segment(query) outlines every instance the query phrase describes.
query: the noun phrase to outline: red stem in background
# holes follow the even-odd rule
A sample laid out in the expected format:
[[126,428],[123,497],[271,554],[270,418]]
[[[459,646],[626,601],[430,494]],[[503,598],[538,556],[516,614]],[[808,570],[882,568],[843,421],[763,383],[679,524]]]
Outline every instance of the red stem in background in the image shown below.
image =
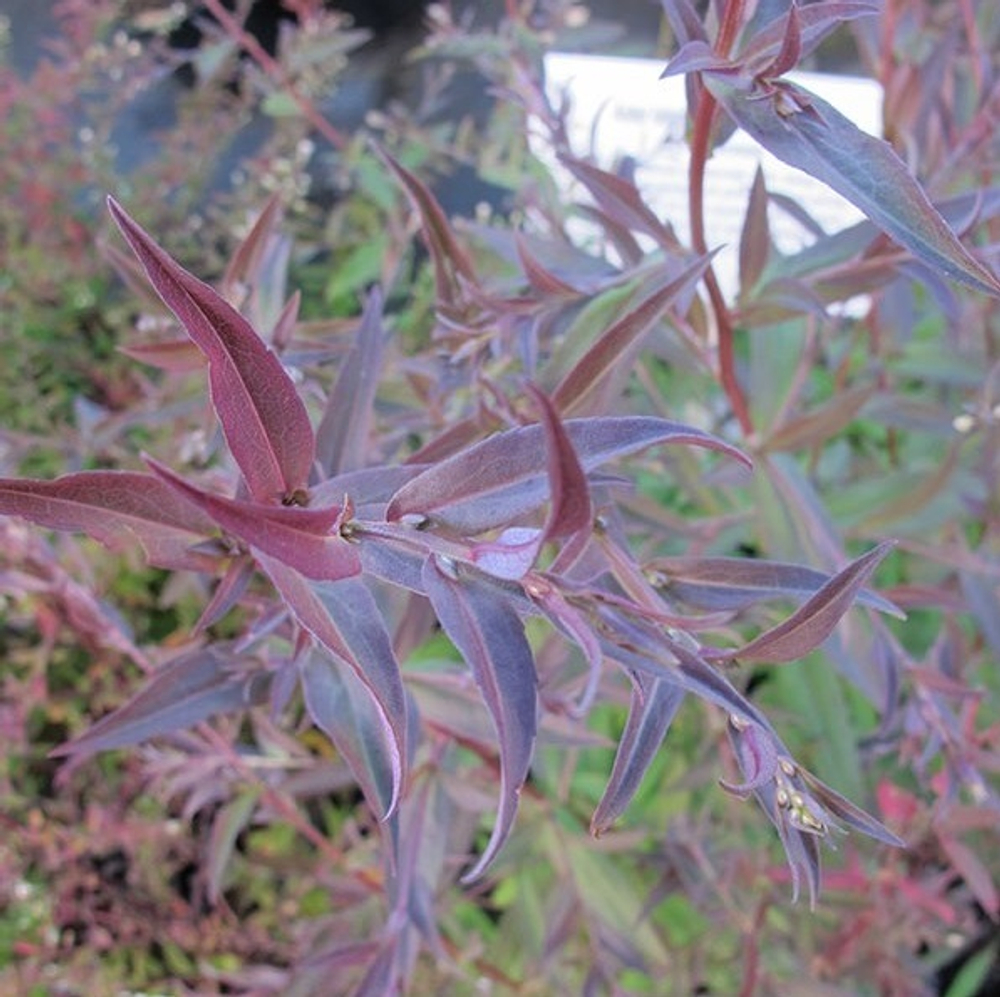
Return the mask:
[[321,114],[313,102],[299,91],[281,66],[222,4],[219,0],[205,0],[205,6],[234,42],[246,51],[268,77],[294,100],[300,111],[309,122],[335,149],[342,150],[347,146],[347,138]]
[[[697,254],[707,253],[704,218],[704,175],[716,105],[714,98],[702,85],[694,121],[689,168],[689,209],[692,246]],[[704,278],[718,329],[718,364],[720,381],[745,436],[751,436],[754,430],[745,395],[736,376],[734,346],[734,331],[731,317],[711,264]],[[746,0],[728,0],[715,47],[717,54],[726,57],[734,43],[743,15]]]

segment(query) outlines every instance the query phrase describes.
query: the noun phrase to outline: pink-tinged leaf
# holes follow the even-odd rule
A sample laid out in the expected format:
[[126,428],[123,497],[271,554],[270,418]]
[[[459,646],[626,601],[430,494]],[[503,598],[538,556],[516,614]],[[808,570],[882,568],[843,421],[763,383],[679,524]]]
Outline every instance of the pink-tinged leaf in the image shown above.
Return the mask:
[[369,436],[385,335],[382,310],[383,304],[381,290],[373,287],[366,302],[355,340],[343,361],[331,391],[317,431],[316,450],[320,468],[325,476],[359,469],[372,456]]
[[[968,252],[928,198],[923,189],[888,143],[870,136],[824,100],[790,83],[759,84],[745,77],[734,77],[732,73],[704,72],[703,83],[743,130],[779,159],[819,179],[853,203],[888,234],[918,258],[957,281],[994,296],[1000,296],[1000,282],[990,270]],[[778,88],[774,94],[767,87]]]
[[271,340],[276,351],[280,354],[285,351],[292,339],[298,320],[301,303],[301,292],[296,290],[289,298],[283,307],[275,322],[272,332]]
[[801,55],[801,35],[799,13],[797,4],[793,1],[784,20],[784,29],[780,45],[773,59],[768,63],[756,74],[766,78],[779,77],[794,68],[799,62]]
[[157,245],[114,200],[109,198],[109,208],[122,232],[142,264],[151,283],[208,359],[211,397],[231,451],[255,499],[272,502],[292,495],[306,486],[314,457],[314,439],[306,408],[278,358],[242,316],[213,289],[184,270]]
[[633,688],[628,718],[619,742],[611,774],[601,799],[591,819],[591,833],[598,836],[606,831],[628,806],[638,789],[642,779],[656,755],[685,695],[685,691],[673,683],[643,675],[638,680],[638,688]]
[[773,782],[778,769],[778,748],[774,739],[767,730],[754,723],[730,722],[728,730],[730,740],[733,745],[745,781],[737,785],[720,779],[720,784],[727,792],[744,799]]
[[623,361],[639,343],[641,338],[654,324],[678,296],[694,287],[708,268],[714,253],[699,257],[664,286],[654,291],[603,333],[565,376],[552,394],[552,402],[559,411],[565,413],[574,409],[593,392],[610,373],[622,371]]
[[580,292],[547,269],[531,252],[525,239],[519,233],[515,238],[515,243],[518,259],[527,279],[533,288],[547,297],[564,298],[572,298],[579,297]]
[[381,148],[376,147],[376,151],[400,182],[421,218],[423,234],[434,268],[436,293],[439,301],[448,304],[454,303],[459,295],[459,276],[473,286],[478,285],[478,280],[470,259],[455,237],[444,211],[428,187],[412,173]]
[[690,0],[661,0],[663,10],[674,36],[681,45],[697,40],[707,43],[708,39],[705,30],[704,23]]
[[158,343],[125,345],[118,347],[119,352],[151,367],[174,373],[184,373],[201,369],[206,366],[205,356],[190,339],[176,341],[167,341]]
[[673,250],[679,246],[675,235],[646,204],[638,190],[632,182],[577,158],[565,155],[560,157],[560,162],[580,181],[593,197],[602,212],[624,228],[649,235],[662,247]]
[[205,873],[206,877],[206,896],[209,903],[216,904],[221,896],[224,876],[234,851],[239,834],[247,827],[256,809],[261,790],[257,785],[244,789],[235,797],[221,807],[214,817],[206,851]]
[[474,867],[463,878],[467,883],[482,875],[508,837],[515,818],[520,792],[529,771],[537,729],[537,680],[532,653],[518,615],[500,595],[472,579],[455,580],[430,558],[424,567],[423,580],[425,589],[444,630],[468,664],[493,720],[499,741],[500,765],[500,800],[497,816],[488,845]]
[[570,536],[590,526],[592,517],[588,482],[571,440],[555,408],[543,392],[530,383],[527,388],[539,412],[544,433],[547,470],[550,487],[551,510],[544,531],[546,540]]
[[361,568],[356,547],[344,539],[336,528],[343,511],[339,506],[316,509],[270,505],[228,498],[198,489],[152,458],[146,457],[147,464],[160,479],[207,515],[225,530],[241,539],[252,548],[278,559],[314,580],[335,580],[360,574]]
[[747,211],[740,238],[739,249],[739,273],[741,294],[745,295],[753,289],[764,271],[771,249],[771,240],[768,221],[768,198],[762,168],[758,165],[750,193]]
[[217,622],[237,604],[245,592],[255,572],[255,564],[249,556],[241,556],[233,559],[202,612],[194,628],[195,632],[203,631]]
[[[386,519],[398,521],[405,516],[425,516],[472,535],[504,524],[542,505],[549,496],[549,483],[544,464],[545,433],[542,425],[535,424],[501,432],[432,466],[402,486],[393,497],[386,511]],[[567,437],[583,469],[588,472],[609,461],[659,444],[678,443],[703,447],[721,452],[750,467],[750,461],[741,452],[718,438],[683,424],[651,417],[631,417],[570,419],[563,422]]]
[[191,548],[215,530],[215,523],[162,482],[148,474],[124,471],[86,471],[63,476],[51,481],[27,479],[0,479],[0,514],[20,516],[38,525],[51,529],[86,533],[114,550],[121,550],[139,541],[150,564],[173,568],[212,569],[214,559]]
[[241,671],[235,659],[216,648],[202,648],[181,655],[161,666],[138,694],[126,704],[100,720],[81,736],[53,751],[54,756],[84,756],[101,751],[137,744],[154,737],[173,733],[190,727],[216,714],[237,711],[265,702],[267,697],[267,680],[263,674]]
[[[385,780],[380,776],[374,785],[377,792],[368,800],[383,821],[390,816],[398,803],[405,774],[407,713],[405,694],[399,668],[380,612],[370,591],[361,580],[350,579],[324,584],[309,583],[303,575],[276,559],[262,555],[260,564],[297,622],[328,652],[351,668],[377,711],[381,734],[381,747],[365,743],[364,756],[374,765],[376,759],[388,760],[391,790],[387,792]],[[317,677],[316,696],[334,697],[335,676]],[[320,702],[317,698],[317,723],[333,725],[329,715],[319,711]],[[377,728],[366,719],[364,737],[369,739]],[[344,684],[343,695],[353,696],[350,685]],[[365,772],[355,771],[364,786]]]
[[[858,0],[821,0],[807,5],[795,7],[797,26],[799,55],[787,68],[792,69],[796,63],[809,54],[833,31],[846,22],[862,17],[878,15],[879,7],[875,4]],[[778,59],[778,54],[785,43],[788,31],[788,15],[783,14],[754,35],[747,47],[740,54],[740,60],[754,76],[764,71],[757,67],[767,66],[767,71],[778,75],[786,70],[775,71],[772,66]]]
[[384,713],[354,671],[323,650],[314,650],[301,661],[300,670],[305,705],[310,717],[319,729],[323,731],[347,763],[375,813],[382,819],[393,810],[399,774],[391,744],[386,740]]
[[719,55],[707,41],[702,39],[695,39],[684,44],[669,61],[659,78],[664,79],[674,76],[711,70],[720,73],[737,73],[737,67],[727,59]]
[[838,392],[827,402],[800,416],[790,418],[770,433],[764,444],[764,449],[771,451],[781,450],[792,451],[823,444],[860,416],[860,410],[878,391],[877,384],[861,385]]
[[545,441],[546,460],[551,504],[545,527],[541,531],[516,527],[506,530],[496,541],[478,545],[473,551],[473,560],[484,570],[503,578],[514,579],[523,577],[533,566],[541,549],[549,540],[570,536],[591,525],[591,509],[588,482],[565,429],[548,398],[532,384],[527,389],[539,410]]
[[799,659],[821,644],[830,634],[856,598],[859,591],[879,564],[894,546],[893,542],[884,542],[858,558],[827,581],[812,597],[787,619],[728,656],[749,662],[783,663]]
[[945,853],[987,915],[995,921],[1000,917],[1000,897],[990,869],[974,851],[955,837],[947,834],[939,833],[938,838]]
[[247,288],[257,284],[260,278],[261,265],[265,255],[269,238],[275,234],[281,219],[281,202],[278,194],[273,194],[246,236],[234,252],[224,274],[221,284],[227,293],[237,287]]
[[[761,559],[718,557],[679,557],[655,559],[647,567],[656,573],[656,585],[668,595],[688,604],[709,610],[728,610],[739,609],[763,600],[785,597],[809,598],[832,579],[829,574],[795,564]],[[876,593],[862,588],[857,591],[856,598],[859,603],[901,619],[905,615],[893,603]]]

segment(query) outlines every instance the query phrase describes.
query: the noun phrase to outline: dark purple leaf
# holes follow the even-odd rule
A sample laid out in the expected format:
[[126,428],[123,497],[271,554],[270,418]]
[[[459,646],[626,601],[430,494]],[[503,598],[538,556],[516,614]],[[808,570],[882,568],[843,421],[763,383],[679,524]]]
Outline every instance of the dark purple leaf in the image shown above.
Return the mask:
[[336,528],[343,511],[340,507],[315,509],[270,505],[227,498],[207,492],[195,487],[159,463],[147,457],[147,463],[157,476],[177,492],[208,515],[222,528],[241,539],[250,547],[277,558],[312,579],[333,580],[349,577],[360,573],[361,569],[357,548],[344,539]]
[[267,684],[262,673],[253,674],[239,670],[234,659],[217,648],[200,648],[181,655],[161,666],[138,694],[126,704],[100,720],[81,736],[52,752],[57,756],[79,756],[140,743],[152,738],[188,728],[216,714],[238,711],[267,700]]
[[498,594],[473,579],[455,580],[450,565],[438,566],[435,559],[428,559],[424,569],[424,586],[444,630],[468,664],[494,722],[499,742],[501,782],[498,812],[489,843],[473,869],[463,877],[466,882],[479,878],[508,838],[516,813],[519,795],[530,768],[537,728],[537,681],[533,656],[518,615]]
[[547,297],[566,298],[574,298],[580,295],[579,291],[546,268],[530,251],[526,239],[517,234],[515,241],[518,259],[527,279],[532,287]]
[[347,763],[375,813],[381,820],[393,811],[398,790],[399,769],[390,744],[385,737],[385,724],[383,712],[354,670],[323,649],[315,649],[301,660],[300,669],[304,700],[310,718],[324,732]]
[[708,268],[714,253],[700,257],[662,287],[652,292],[602,334],[565,376],[553,392],[552,401],[559,411],[565,413],[574,409],[613,371],[621,371],[624,358],[678,296],[694,287]]
[[383,304],[381,291],[374,287],[367,298],[354,343],[341,364],[336,380],[330,392],[316,435],[317,458],[323,474],[330,475],[351,471],[361,467],[370,458],[371,448],[369,438],[374,400],[379,377],[382,349],[385,336],[382,311]]
[[212,519],[183,499],[169,486],[148,474],[124,471],[87,471],[66,475],[51,481],[24,479],[0,479],[0,514],[20,516],[48,529],[83,532],[115,550],[127,548],[139,541],[150,563],[162,567],[212,569],[213,559],[190,548],[216,530]]
[[260,271],[265,255],[269,238],[275,234],[281,219],[281,202],[278,194],[273,194],[269,199],[248,233],[234,252],[224,274],[221,285],[226,290],[236,287],[248,288],[258,283],[260,276]]
[[131,358],[155,368],[176,373],[183,373],[203,368],[206,364],[205,356],[190,339],[145,344],[123,345],[118,347],[119,351]]
[[691,0],[661,0],[663,9],[674,36],[681,45],[696,40],[707,42],[704,25]]
[[799,659],[815,648],[825,640],[854,601],[859,591],[878,565],[894,546],[893,542],[884,542],[858,558],[827,581],[813,596],[785,621],[759,636],[738,650],[726,656],[749,662],[783,663]]
[[[425,516],[471,534],[507,524],[514,518],[542,505],[548,497],[548,480],[543,461],[545,432],[538,424],[501,432],[431,467],[401,487],[387,507],[386,519],[399,520],[406,516]],[[735,448],[721,440],[692,427],[658,418],[634,417],[570,419],[562,424],[583,469],[588,472],[606,462],[659,444],[681,443],[714,449],[751,466],[749,460]]]
[[824,100],[788,82],[759,84],[750,79],[727,72],[703,72],[704,84],[742,129],[779,159],[821,180],[861,209],[869,218],[920,259],[958,281],[986,293],[1000,296],[1000,281],[964,247],[890,145],[865,133]]
[[[398,665],[378,607],[364,583],[354,579],[322,584],[311,583],[301,574],[280,561],[263,555],[259,562],[284,602],[299,624],[315,638],[327,652],[350,667],[366,690],[378,713],[380,728],[367,724],[363,732],[366,737],[380,733],[382,745],[365,745],[366,758],[389,758],[392,776],[388,807],[378,815],[385,820],[397,806],[405,772],[407,711],[405,693]],[[376,795],[368,800],[377,811],[386,794],[380,782]],[[324,676],[323,695],[332,696],[333,677]],[[329,722],[329,716],[323,713],[324,722]],[[361,782],[363,774],[356,772]]]
[[[803,598],[811,596],[832,579],[829,574],[795,564],[750,558],[706,557],[679,557],[655,559],[647,566],[658,573],[657,586],[665,589],[666,593],[692,605],[712,610],[737,609],[762,600],[789,596]],[[900,618],[904,615],[894,604],[876,593],[860,588],[855,596],[859,603]]]
[[601,799],[591,819],[591,834],[600,835],[622,814],[636,793],[643,777],[654,758],[685,695],[684,690],[674,683],[644,675],[637,676],[638,688],[633,688],[628,718],[619,742],[611,774]]
[[244,318],[213,289],[187,272],[166,254],[112,198],[108,200],[110,211],[147,273],[150,281],[209,361],[209,376],[212,400],[231,451],[255,499],[274,502],[306,488],[314,457],[314,438],[306,409],[283,365]]
[[778,746],[769,731],[756,724],[731,719],[728,732],[745,779],[742,784],[732,784],[720,779],[720,785],[728,792],[739,797],[744,798],[773,782],[778,768]]

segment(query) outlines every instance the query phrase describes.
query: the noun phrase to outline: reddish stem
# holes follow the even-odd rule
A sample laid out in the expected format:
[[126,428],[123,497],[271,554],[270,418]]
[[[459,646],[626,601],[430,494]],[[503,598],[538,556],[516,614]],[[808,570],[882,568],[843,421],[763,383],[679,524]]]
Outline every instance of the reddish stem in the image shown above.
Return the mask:
[[[692,246],[697,254],[707,253],[704,217],[704,176],[716,106],[715,98],[702,85],[693,128],[689,169],[689,208]],[[713,269],[710,264],[704,279],[716,321],[718,333],[718,365],[720,382],[745,436],[753,435],[753,425],[746,399],[737,377],[735,368],[734,331],[732,320]],[[727,56],[734,42],[742,20],[745,0],[730,0],[726,7],[715,48],[718,55]]]

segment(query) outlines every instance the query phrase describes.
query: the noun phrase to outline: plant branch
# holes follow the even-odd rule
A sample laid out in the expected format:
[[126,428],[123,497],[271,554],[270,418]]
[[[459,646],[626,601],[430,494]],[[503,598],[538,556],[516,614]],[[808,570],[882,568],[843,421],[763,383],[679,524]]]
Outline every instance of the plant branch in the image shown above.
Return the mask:
[[222,4],[220,0],[205,0],[205,6],[226,32],[231,39],[247,52],[269,79],[292,98],[305,118],[335,149],[342,150],[347,146],[348,138],[323,116],[313,102],[305,95],[301,93],[281,66]]

